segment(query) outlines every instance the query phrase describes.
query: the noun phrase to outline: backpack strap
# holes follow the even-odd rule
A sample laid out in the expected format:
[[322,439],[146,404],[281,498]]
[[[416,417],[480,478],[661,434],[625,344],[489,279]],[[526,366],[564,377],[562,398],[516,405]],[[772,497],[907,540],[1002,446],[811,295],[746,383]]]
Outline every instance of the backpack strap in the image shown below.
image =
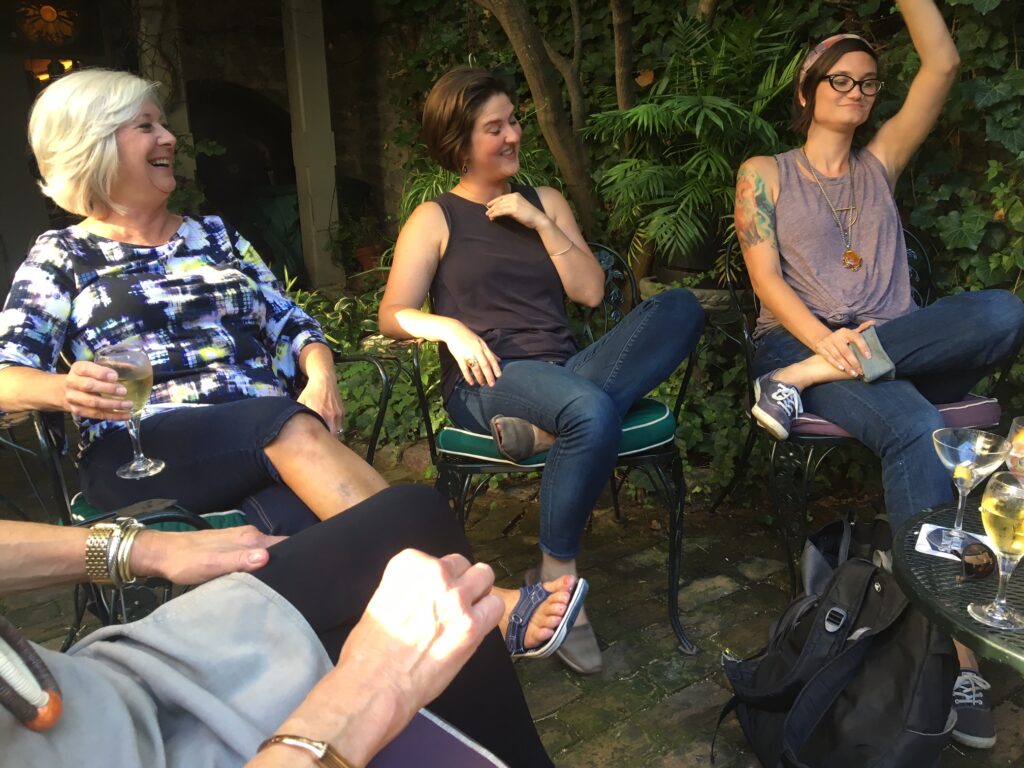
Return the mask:
[[[813,622],[798,657],[786,674],[771,688],[758,687],[730,677],[736,695],[744,703],[762,709],[788,709],[792,700],[821,666],[842,651],[855,622],[875,574],[875,565],[863,560],[850,560],[837,570],[827,590],[820,600],[812,618],[806,619]],[[778,638],[772,637],[772,645],[776,644]]]
[[783,764],[789,768],[815,768],[804,763],[797,757],[808,738],[815,730],[819,722],[861,667],[865,660],[872,644],[870,636],[860,638],[820,669],[800,692],[793,704],[785,720],[782,737],[783,753]]

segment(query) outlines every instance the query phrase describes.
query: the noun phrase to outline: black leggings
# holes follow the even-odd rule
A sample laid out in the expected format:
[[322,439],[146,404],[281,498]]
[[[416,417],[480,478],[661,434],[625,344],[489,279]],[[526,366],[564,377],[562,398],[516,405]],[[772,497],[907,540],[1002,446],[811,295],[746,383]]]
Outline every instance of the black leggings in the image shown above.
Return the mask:
[[[270,562],[254,574],[295,606],[317,632],[331,658],[336,661],[347,636],[361,616],[381,578],[386,565],[396,553],[411,547],[436,557],[458,552],[472,561],[469,545],[443,498],[434,489],[410,485],[386,489],[362,503],[272,547]],[[510,766],[552,766],[536,731],[500,632],[492,631],[447,688],[428,708],[494,753]]]

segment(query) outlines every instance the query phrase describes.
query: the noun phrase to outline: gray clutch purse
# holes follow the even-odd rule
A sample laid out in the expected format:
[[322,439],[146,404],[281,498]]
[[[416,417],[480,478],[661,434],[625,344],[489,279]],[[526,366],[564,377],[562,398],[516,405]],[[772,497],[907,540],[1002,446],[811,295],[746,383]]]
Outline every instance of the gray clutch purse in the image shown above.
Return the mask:
[[894,379],[895,366],[880,343],[874,325],[859,333],[871,352],[871,358],[865,358],[855,344],[847,344],[857,358],[863,372],[861,378],[866,384],[880,379],[889,380]]

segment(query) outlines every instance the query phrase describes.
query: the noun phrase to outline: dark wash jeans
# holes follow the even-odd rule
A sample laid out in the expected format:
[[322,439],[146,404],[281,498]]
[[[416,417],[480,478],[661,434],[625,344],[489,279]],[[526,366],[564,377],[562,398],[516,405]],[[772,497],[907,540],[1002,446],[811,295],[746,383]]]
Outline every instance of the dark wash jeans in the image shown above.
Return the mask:
[[489,432],[490,420],[495,414],[523,418],[558,437],[548,454],[542,478],[540,497],[540,546],[543,551],[561,560],[576,558],[586,520],[615,465],[623,417],[631,406],[667,378],[695,348],[704,326],[704,312],[692,294],[684,289],[673,289],[642,302],[605,335],[561,364],[529,360],[502,361],[502,375],[493,386],[471,386],[461,379],[445,405],[455,424],[465,429]]
[[[804,409],[844,428],[880,457],[887,512],[894,527],[923,508],[950,501],[954,495],[950,474],[939,461],[932,442],[932,432],[945,425],[933,404],[960,401],[979,380],[998,368],[1019,346],[1024,335],[1024,305],[1015,295],[998,289],[947,296],[928,306],[877,326],[880,342],[895,365],[897,379],[866,384],[858,380],[820,384],[806,389],[802,394]],[[758,376],[809,357],[813,352],[780,326],[761,338],[753,363]]]

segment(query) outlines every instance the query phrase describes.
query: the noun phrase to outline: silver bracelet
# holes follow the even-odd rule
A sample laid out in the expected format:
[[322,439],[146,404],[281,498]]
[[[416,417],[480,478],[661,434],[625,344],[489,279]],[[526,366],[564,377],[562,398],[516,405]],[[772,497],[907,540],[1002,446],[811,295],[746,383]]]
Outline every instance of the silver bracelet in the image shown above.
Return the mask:
[[136,576],[131,573],[130,562],[130,555],[137,535],[143,527],[135,518],[123,518],[122,527],[124,532],[117,553],[117,568],[116,575],[122,586],[130,585],[136,582]]
[[110,581],[116,589],[120,589],[123,585],[120,581],[117,571],[117,556],[124,533],[124,528],[119,519],[115,519],[112,534],[107,544],[106,561],[107,574]]

